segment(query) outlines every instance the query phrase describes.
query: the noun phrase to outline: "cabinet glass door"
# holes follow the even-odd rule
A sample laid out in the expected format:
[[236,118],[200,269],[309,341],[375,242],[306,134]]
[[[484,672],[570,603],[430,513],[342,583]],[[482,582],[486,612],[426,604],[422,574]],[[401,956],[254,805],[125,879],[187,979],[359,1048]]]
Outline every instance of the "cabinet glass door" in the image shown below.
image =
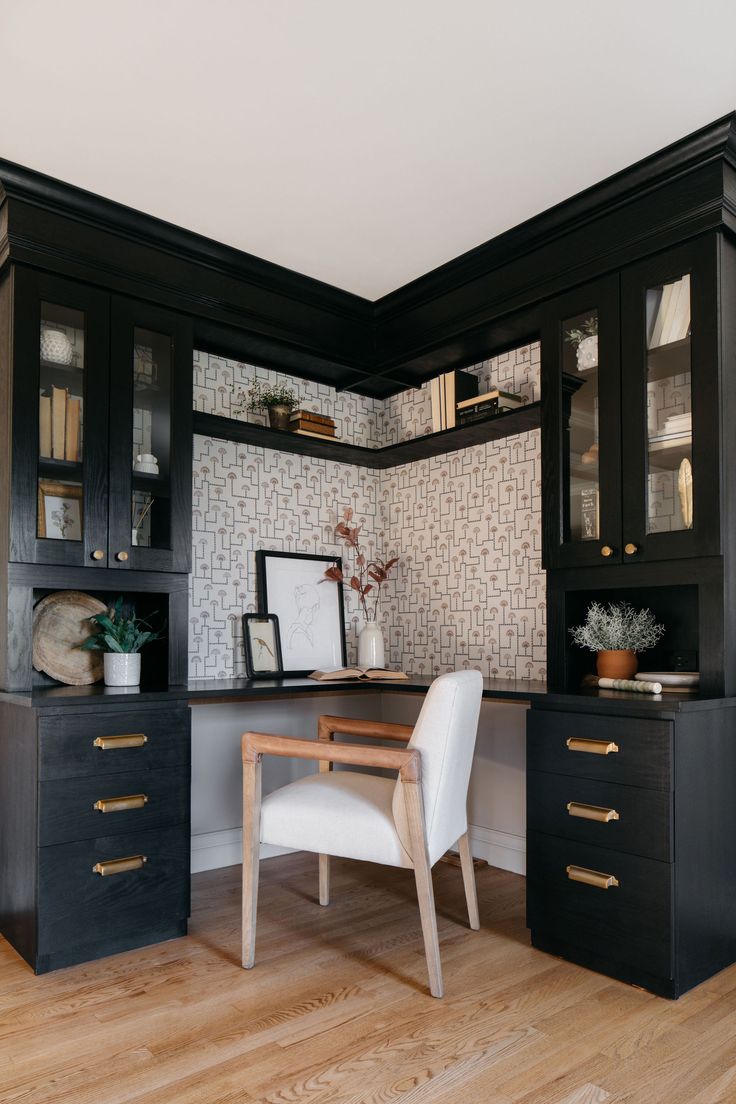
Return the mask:
[[110,549],[112,566],[144,570],[187,571],[190,562],[192,413],[191,408],[192,347],[190,323],[179,316],[144,304],[114,299],[112,311],[112,397],[110,431]]
[[557,567],[602,563],[619,557],[620,509],[620,451],[617,427],[619,405],[618,287],[615,277],[562,297],[551,305],[542,336],[542,366],[545,410],[549,413],[543,440],[545,471],[545,565]]
[[21,561],[55,564],[106,566],[107,524],[105,505],[107,466],[108,298],[100,291],[21,269],[13,273],[15,288],[14,347],[14,424],[25,427],[13,440],[13,496],[11,556]]
[[622,273],[623,453],[624,494],[622,531],[625,561],[652,560],[717,554],[720,548],[718,451],[719,447],[718,369],[719,347],[717,319],[718,289],[718,245],[715,234],[627,269]]

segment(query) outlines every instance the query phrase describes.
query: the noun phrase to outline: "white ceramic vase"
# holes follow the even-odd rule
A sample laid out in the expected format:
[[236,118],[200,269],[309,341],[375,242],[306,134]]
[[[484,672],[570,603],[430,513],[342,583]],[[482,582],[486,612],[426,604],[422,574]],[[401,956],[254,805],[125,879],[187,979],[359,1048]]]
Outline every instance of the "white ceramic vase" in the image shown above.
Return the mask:
[[598,335],[591,335],[581,340],[578,346],[577,353],[577,367],[578,371],[585,371],[598,366]]
[[362,667],[385,668],[385,651],[383,633],[381,627],[375,622],[367,622],[361,630],[358,639],[358,666]]
[[42,327],[40,339],[40,349],[42,359],[48,362],[66,365],[71,363],[73,355],[73,347],[71,342],[63,331],[49,327]]
[[105,652],[104,657],[104,681],[107,686],[136,686],[140,684],[141,670],[141,653],[123,653]]

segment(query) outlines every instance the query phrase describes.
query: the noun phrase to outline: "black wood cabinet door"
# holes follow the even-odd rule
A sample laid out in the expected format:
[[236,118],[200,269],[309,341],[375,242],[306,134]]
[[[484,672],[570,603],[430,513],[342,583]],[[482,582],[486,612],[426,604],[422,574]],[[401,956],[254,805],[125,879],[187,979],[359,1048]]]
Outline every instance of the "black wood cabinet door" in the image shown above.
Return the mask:
[[107,567],[109,295],[91,287],[17,266],[13,272],[13,425],[17,428],[11,443],[11,488],[10,559],[15,562],[98,567]]
[[621,459],[619,426],[621,410],[619,316],[619,277],[611,276],[568,293],[546,305],[542,329],[542,403],[544,567],[551,568],[604,564],[621,561]]
[[623,523],[622,534],[625,562],[717,555],[721,551],[719,505],[720,416],[719,411],[720,342],[719,338],[718,239],[715,233],[623,270],[621,290],[622,345]]
[[149,305],[117,297],[112,300],[111,341],[110,466],[109,537],[110,565],[115,567],[171,572],[189,572],[191,555],[192,364],[192,331],[189,319]]

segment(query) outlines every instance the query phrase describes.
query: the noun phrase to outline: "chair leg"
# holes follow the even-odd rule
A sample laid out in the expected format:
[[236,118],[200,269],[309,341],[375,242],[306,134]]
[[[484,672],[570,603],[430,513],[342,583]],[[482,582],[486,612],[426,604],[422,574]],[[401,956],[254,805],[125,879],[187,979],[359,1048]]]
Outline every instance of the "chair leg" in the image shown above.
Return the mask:
[[406,782],[402,785],[411,839],[412,856],[428,971],[431,994],[435,997],[443,997],[443,984],[431,871],[426,839],[421,784]]
[[470,927],[474,930],[479,930],[480,926],[478,905],[474,869],[468,835],[466,831],[458,841],[458,845]]
[[242,882],[242,966],[247,969],[254,966],[259,869],[261,785],[261,764],[259,756],[256,762],[243,762],[243,859]]
[[319,854],[319,902],[321,906],[328,906],[330,902],[330,856],[326,854]]

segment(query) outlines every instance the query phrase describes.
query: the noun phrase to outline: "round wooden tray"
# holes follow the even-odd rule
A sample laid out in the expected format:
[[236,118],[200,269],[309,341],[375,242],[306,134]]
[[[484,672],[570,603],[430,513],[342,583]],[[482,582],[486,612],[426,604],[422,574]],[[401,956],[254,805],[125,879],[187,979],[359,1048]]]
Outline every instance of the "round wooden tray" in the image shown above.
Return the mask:
[[88,594],[74,591],[63,591],[46,596],[36,606],[33,613],[33,646],[32,659],[34,668],[49,675],[61,683],[72,685],[87,685],[101,680],[103,676],[103,653],[95,651],[82,651],[79,646],[91,633],[93,628],[88,619],[93,615],[106,612],[105,604]]

